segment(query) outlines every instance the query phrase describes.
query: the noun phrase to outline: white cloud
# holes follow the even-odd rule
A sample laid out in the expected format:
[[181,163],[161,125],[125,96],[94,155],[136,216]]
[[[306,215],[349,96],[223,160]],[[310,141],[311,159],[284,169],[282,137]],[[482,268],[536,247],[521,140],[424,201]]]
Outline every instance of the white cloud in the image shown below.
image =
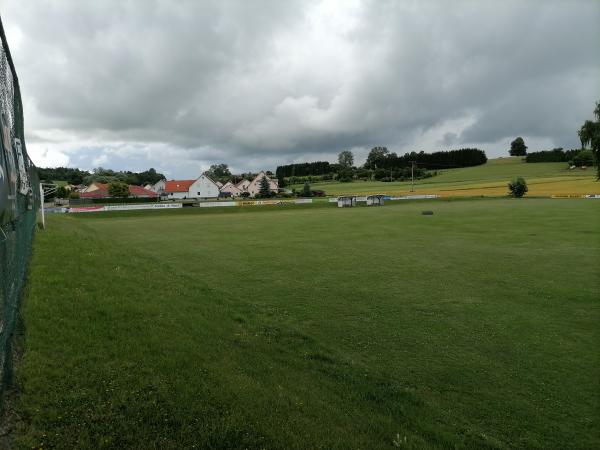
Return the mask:
[[520,134],[534,146],[577,146],[576,128],[591,115],[595,101],[600,98],[600,31],[596,24],[600,3],[591,1],[423,2],[374,1],[333,1],[173,2],[134,0],[27,2],[7,0],[2,13],[24,95],[28,148],[35,148],[39,166],[64,161],[87,169],[99,163],[117,169],[145,169],[151,166],[177,176],[192,176],[214,162],[227,162],[238,171],[269,167],[294,161],[331,159],[342,149],[355,148],[357,164],[371,146],[384,145],[393,151],[436,150],[477,144],[491,155],[505,154],[510,141]]

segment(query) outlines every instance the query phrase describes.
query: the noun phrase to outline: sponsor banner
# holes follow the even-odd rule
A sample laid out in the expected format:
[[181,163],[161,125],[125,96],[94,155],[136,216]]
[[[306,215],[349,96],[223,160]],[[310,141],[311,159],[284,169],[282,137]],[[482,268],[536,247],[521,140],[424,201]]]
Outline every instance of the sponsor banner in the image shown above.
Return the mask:
[[576,194],[556,194],[551,196],[551,198],[563,199],[566,198],[600,198],[600,194],[590,194],[586,195]]
[[403,200],[424,199],[435,199],[440,197],[439,195],[431,194],[422,194],[418,195],[414,195],[398,196],[394,196],[387,198],[390,200]]
[[[431,194],[420,194],[401,196],[392,196],[381,194],[377,195],[384,195],[383,200],[401,200],[424,199],[432,199],[439,198],[439,195]],[[367,196],[356,196],[356,202],[367,202]],[[338,197],[333,197],[328,199],[329,203],[334,203],[338,201]]]
[[169,209],[175,209],[182,208],[182,203],[157,203],[155,204],[135,204],[113,205],[100,205],[70,208],[69,213],[97,212],[102,211],[112,211],[135,210],[146,210]]
[[280,205],[291,202],[288,200],[284,200],[279,199],[275,200],[266,200],[246,201],[242,201],[236,202],[238,206],[255,206],[276,205]]
[[200,202],[199,205],[201,207],[227,207],[236,206],[236,202],[232,201],[229,201],[225,202]]
[[153,203],[151,204],[135,204],[113,205],[105,205],[104,207],[106,211],[123,210],[161,209],[173,209],[182,208],[182,203]]
[[307,198],[305,199],[298,199],[294,200],[294,203],[297,204],[303,204],[312,203],[313,201],[313,199]]
[[69,208],[69,213],[78,213],[91,212],[95,212],[104,210],[104,206],[100,205],[96,206],[82,207]]
[[50,208],[44,208],[44,213],[48,214],[49,213],[65,213],[69,210],[67,208],[63,207],[52,207]]
[[27,195],[31,190],[27,171],[25,165],[25,160],[23,151],[20,139],[16,138],[15,137],[14,142],[15,151],[17,156],[17,164],[19,175],[19,192],[24,195]]
[[551,198],[581,198],[582,196],[578,194],[559,194],[555,195],[552,195]]

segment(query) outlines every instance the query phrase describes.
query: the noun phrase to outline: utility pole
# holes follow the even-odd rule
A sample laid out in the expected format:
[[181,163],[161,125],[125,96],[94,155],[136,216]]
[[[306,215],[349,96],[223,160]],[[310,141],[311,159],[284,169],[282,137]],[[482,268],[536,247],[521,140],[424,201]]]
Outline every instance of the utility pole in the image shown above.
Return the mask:
[[414,192],[414,171],[415,161],[411,161],[411,180],[412,178],[411,192]]

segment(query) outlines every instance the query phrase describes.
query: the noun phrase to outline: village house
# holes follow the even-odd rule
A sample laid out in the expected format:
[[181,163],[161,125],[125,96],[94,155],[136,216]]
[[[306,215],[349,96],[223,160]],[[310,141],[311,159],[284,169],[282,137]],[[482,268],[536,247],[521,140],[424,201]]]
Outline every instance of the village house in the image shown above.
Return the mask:
[[[111,196],[109,192],[109,184],[97,182],[93,182],[80,193],[80,198],[110,198]],[[129,198],[156,198],[157,194],[152,191],[136,185],[129,185]]]
[[247,192],[247,189],[250,184],[250,181],[246,179],[243,179],[235,185],[240,191],[241,192]]
[[205,198],[217,198],[219,195],[219,186],[204,172],[200,177],[194,180],[170,180],[165,182],[164,193],[163,195],[168,199],[182,199]]
[[220,191],[222,196],[224,196],[239,197],[242,193],[243,191],[230,181],[229,180],[226,184],[221,187]]
[[262,178],[265,177],[269,183],[269,187],[272,192],[277,193],[278,191],[278,180],[274,180],[268,177],[264,171],[260,171],[256,176],[251,182],[250,181],[246,190],[252,197],[256,196],[260,191],[260,187]]
[[150,189],[160,195],[161,194],[164,192],[165,188],[166,181],[165,179],[161,179],[150,188]]

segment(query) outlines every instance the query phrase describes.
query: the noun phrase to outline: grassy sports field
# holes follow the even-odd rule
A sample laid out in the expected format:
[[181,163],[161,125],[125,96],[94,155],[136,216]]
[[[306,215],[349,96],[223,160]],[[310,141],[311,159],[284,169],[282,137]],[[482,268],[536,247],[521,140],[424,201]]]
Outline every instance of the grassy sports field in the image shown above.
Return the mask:
[[[517,177],[524,177],[528,183],[530,196],[575,195],[600,194],[600,183],[595,182],[595,168],[569,170],[566,163],[525,163],[521,157],[508,157],[489,160],[485,165],[466,168],[442,170],[434,177],[416,181],[415,192],[419,194],[436,194],[444,197],[465,196],[504,196],[507,192],[507,183]],[[329,195],[338,195],[346,193],[362,194],[373,193],[385,193],[395,195],[411,194],[411,182],[356,181],[351,183],[325,182],[312,184],[310,188],[323,190]],[[302,189],[302,185],[294,185],[295,189]]]
[[[407,202],[376,208],[295,207],[291,206],[49,216],[47,230],[37,233],[28,290],[23,309],[25,332],[23,359],[16,369],[19,384],[17,446],[25,448],[209,448],[218,449],[533,448],[597,448],[600,444],[598,417],[600,212],[598,200],[499,199],[489,200]],[[433,217],[420,215],[425,208],[434,211]]]

